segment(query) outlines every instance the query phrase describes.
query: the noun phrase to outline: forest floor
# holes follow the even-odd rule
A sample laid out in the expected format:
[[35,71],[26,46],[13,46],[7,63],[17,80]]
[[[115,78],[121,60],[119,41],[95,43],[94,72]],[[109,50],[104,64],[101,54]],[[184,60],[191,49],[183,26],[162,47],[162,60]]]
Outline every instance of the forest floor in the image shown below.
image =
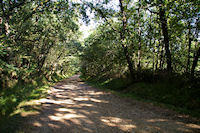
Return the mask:
[[194,133],[200,132],[200,127],[199,120],[192,118],[188,116],[181,115],[175,112],[156,106],[152,104],[139,101],[128,98],[121,97],[110,92],[104,91],[100,89],[95,88],[88,85],[80,79],[78,75],[73,76],[72,78],[66,79],[52,87],[49,90],[47,98],[32,101],[27,104],[27,108],[34,108],[34,111],[21,113],[22,117],[26,118],[25,124],[20,128],[19,132],[36,133]]

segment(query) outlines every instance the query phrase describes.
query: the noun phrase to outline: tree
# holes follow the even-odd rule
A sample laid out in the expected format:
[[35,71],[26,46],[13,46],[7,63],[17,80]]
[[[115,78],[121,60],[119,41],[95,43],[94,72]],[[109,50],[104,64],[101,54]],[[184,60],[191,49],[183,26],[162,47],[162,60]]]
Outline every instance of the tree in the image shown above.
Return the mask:
[[[0,52],[1,70],[0,74],[1,78],[1,82],[4,84],[2,88],[8,87],[7,82],[14,80],[27,80],[32,78],[30,77],[36,77],[41,76],[46,74],[50,76],[55,73],[60,72],[57,63],[62,66],[62,63],[66,65],[68,55],[75,55],[73,51],[68,50],[60,52],[59,49],[62,45],[63,50],[68,48],[70,43],[70,45],[75,45],[74,40],[76,38],[80,35],[78,31],[77,19],[76,6],[71,3],[64,0],[58,1],[41,0],[33,1],[27,1],[23,0],[19,1],[4,1],[0,1],[1,5],[0,16],[2,16],[1,20],[3,20],[1,27],[5,29],[1,30],[0,44]],[[63,73],[69,69],[67,68],[62,70]],[[57,66],[53,69],[48,69],[53,66]],[[58,56],[61,61],[56,61]],[[46,72],[47,69],[52,72]],[[56,54],[52,51],[57,51]],[[62,57],[65,55],[66,57]]]

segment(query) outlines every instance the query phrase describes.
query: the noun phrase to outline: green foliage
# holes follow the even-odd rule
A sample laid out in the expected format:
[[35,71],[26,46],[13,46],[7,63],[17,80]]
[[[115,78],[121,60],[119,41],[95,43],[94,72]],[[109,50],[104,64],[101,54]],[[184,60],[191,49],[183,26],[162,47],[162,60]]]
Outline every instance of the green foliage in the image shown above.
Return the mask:
[[63,0],[56,1],[48,0],[37,0],[31,1],[21,0],[13,1],[5,0],[0,2],[0,75],[0,132],[14,132],[19,125],[17,125],[20,112],[30,110],[25,107],[18,107],[22,104],[28,101],[41,98],[46,96],[46,90],[48,89],[50,82],[57,82],[64,78],[72,75],[79,71],[79,59],[78,57],[82,49],[81,44],[78,39],[80,35],[78,23],[78,8],[70,2]]
[[118,36],[116,34],[111,31],[113,30],[109,28],[109,25],[102,25],[85,41],[85,46],[86,44],[85,50],[84,48],[83,53],[81,56],[81,62],[82,66],[81,69],[83,74],[89,76],[96,78],[110,77],[115,76],[113,75],[119,76],[123,73],[125,73],[124,69],[126,66],[125,59],[122,55],[122,49],[117,45],[118,41],[114,39]]
[[[194,62],[198,62],[199,56],[197,53],[199,48],[198,44],[198,25],[199,21],[198,17],[196,2],[182,1],[178,0],[174,2],[162,0],[162,2],[158,1],[145,1],[141,0],[136,2],[128,1],[123,1],[122,4],[123,8],[117,7],[121,10],[115,9],[112,13],[112,4],[100,3],[96,4],[89,3],[90,7],[96,12],[96,16],[104,20],[105,22],[97,27],[97,28],[85,41],[85,48],[81,57],[82,63],[82,71],[85,76],[100,77],[110,77],[110,78],[123,76],[127,76],[128,71],[130,71],[133,79],[137,80],[150,78],[152,76],[163,73],[167,73],[166,68],[168,72],[168,77],[170,77],[170,73],[185,74],[191,74],[188,78],[195,76],[198,77],[199,69],[199,63]],[[188,12],[182,9],[187,6],[192,10]],[[143,71],[148,71],[149,73],[147,77],[143,76]],[[123,12],[126,14],[122,20]],[[196,71],[193,74],[192,71]]]
[[34,83],[28,83],[24,84],[23,82],[18,82],[13,88],[9,88],[4,90],[0,92],[1,95],[0,100],[0,112],[1,118],[4,117],[9,117],[11,113],[13,113],[18,105],[22,102],[31,100],[32,99],[38,99],[42,97],[46,96],[46,89],[48,88],[47,84],[48,83],[43,80],[39,79],[36,80],[38,81],[31,81]]
[[[55,73],[59,75],[65,75],[70,74],[77,70],[72,70],[72,64],[74,67],[78,65],[78,54],[81,50],[81,46],[79,41],[77,39],[80,35],[78,30],[77,17],[77,8],[69,2],[63,1],[36,0],[38,1],[11,1],[13,2],[5,1],[1,1],[1,8],[0,12],[1,20],[1,28],[0,33],[2,36],[0,39],[0,77],[1,89],[4,89],[13,86],[15,82],[22,80],[28,80],[34,76],[44,75],[50,79]],[[72,60],[72,57],[77,58]],[[75,61],[76,63],[70,63]]]
[[183,109],[181,110],[186,110],[192,113],[194,114],[192,115],[200,116],[200,114],[198,114],[199,110],[199,104],[198,104],[200,101],[197,95],[198,92],[199,94],[199,89],[194,87],[188,86],[189,85],[180,86],[181,82],[180,81],[175,83],[169,82],[164,82],[152,83],[148,83],[142,82],[134,84],[127,89],[126,92],[127,93],[134,96],[140,97],[140,98],[148,100],[155,101],[159,103],[163,103],[167,105],[172,105],[175,107]]
[[91,3],[87,3],[91,9],[95,11],[95,17],[99,20],[103,21],[85,41],[85,46],[81,58],[81,69],[82,75],[85,79],[93,82],[101,87],[116,90],[124,90],[127,95],[136,96],[145,99],[151,100],[197,112],[199,111],[199,103],[200,101],[197,95],[200,95],[199,88],[199,72],[200,68],[199,61],[200,56],[199,37],[199,19],[198,2],[192,1],[185,1],[177,0],[173,1],[169,0],[149,0],[127,1],[118,0],[119,3],[113,7],[112,3],[107,2]]
[[34,80],[33,78],[31,81],[27,82],[20,81],[11,88],[8,88],[0,91],[0,131],[3,132],[15,132],[23,125],[20,125],[24,122],[24,118],[19,114],[26,112],[31,112],[38,111],[39,108],[36,105],[28,106],[25,104],[29,102],[31,103],[32,100],[36,100],[47,97],[47,92],[49,88],[52,84],[70,76],[72,76],[70,74],[65,76],[54,74],[51,81],[49,81],[44,77],[37,78]]
[[[15,1],[5,0],[0,2],[0,67],[1,115],[9,116],[20,102],[30,96],[39,96],[34,88],[38,86],[31,84],[25,85],[25,83],[30,83],[30,81],[39,77],[44,77],[50,81],[56,82],[65,77],[77,73],[81,68],[82,75],[88,79],[92,79],[99,82],[104,87],[108,87],[116,90],[127,89],[132,82],[140,82],[134,89],[130,89],[130,92],[145,99],[149,99],[190,109],[200,108],[197,104],[200,99],[192,97],[200,92],[198,91],[199,77],[200,70],[199,59],[200,55],[199,38],[199,2],[195,1],[169,0],[140,0],[136,1],[124,0],[119,0],[117,4],[109,0],[105,0],[96,2],[82,1],[82,3],[63,0],[37,0],[31,1],[19,0]],[[78,40],[80,35],[78,22],[80,18],[87,23],[90,21],[87,12],[93,12],[96,20],[101,22],[91,35],[83,43]],[[187,83],[186,86],[172,84],[168,86],[174,79],[180,79],[181,83]],[[163,83],[162,79],[168,81]]]

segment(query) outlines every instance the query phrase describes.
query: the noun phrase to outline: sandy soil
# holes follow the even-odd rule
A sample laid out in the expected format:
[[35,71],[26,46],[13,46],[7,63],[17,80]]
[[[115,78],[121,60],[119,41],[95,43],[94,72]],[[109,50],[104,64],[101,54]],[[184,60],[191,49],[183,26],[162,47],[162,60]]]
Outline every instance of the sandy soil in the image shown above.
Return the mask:
[[34,114],[22,114],[23,116],[28,118],[26,123],[23,127],[23,132],[32,133],[200,133],[200,125],[198,120],[194,120],[185,116],[180,115],[174,112],[155,106],[151,104],[127,98],[123,98],[113,94],[109,92],[105,92],[99,89],[90,86],[80,80],[78,75],[77,75],[65,80],[50,88],[48,97],[46,99],[42,99],[35,101],[40,107],[39,111]]

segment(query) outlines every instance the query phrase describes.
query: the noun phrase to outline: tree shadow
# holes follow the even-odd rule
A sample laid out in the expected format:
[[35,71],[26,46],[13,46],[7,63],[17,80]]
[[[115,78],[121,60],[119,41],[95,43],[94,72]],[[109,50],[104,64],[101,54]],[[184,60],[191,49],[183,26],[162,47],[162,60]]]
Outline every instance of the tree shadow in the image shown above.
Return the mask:
[[121,133],[127,132],[142,133],[156,132],[171,133],[186,133],[199,132],[200,128],[199,121],[191,120],[193,121],[188,121],[185,119],[181,118],[176,114],[167,110],[151,105],[150,104],[119,97],[108,92],[105,92],[99,89],[93,88],[89,86],[83,82],[76,82],[76,79],[72,80],[73,81],[62,82],[62,84],[52,87],[47,97],[36,101],[41,104],[39,108],[35,107],[32,105],[22,107],[27,111],[33,110],[38,113],[32,114],[17,114],[12,118],[21,119],[22,122],[17,126],[20,128],[16,128],[12,132],[22,132],[33,133],[38,132],[49,133],[53,132],[66,133],[102,133],[106,132]]
[[46,97],[47,93],[45,90],[47,89],[47,86],[44,85],[47,83],[44,83],[40,80],[36,81],[35,82],[34,80],[35,84],[29,83],[20,82],[20,81],[13,87],[12,88],[8,88],[0,92],[0,132],[4,132],[2,133],[8,132],[12,132],[16,130],[19,126],[26,118],[19,116],[21,115],[17,113],[15,114],[16,109],[17,110],[23,110],[24,112],[29,111],[36,111],[39,106],[38,107],[34,106],[27,106],[19,107],[20,104],[31,100],[38,99],[43,98],[41,97]]

